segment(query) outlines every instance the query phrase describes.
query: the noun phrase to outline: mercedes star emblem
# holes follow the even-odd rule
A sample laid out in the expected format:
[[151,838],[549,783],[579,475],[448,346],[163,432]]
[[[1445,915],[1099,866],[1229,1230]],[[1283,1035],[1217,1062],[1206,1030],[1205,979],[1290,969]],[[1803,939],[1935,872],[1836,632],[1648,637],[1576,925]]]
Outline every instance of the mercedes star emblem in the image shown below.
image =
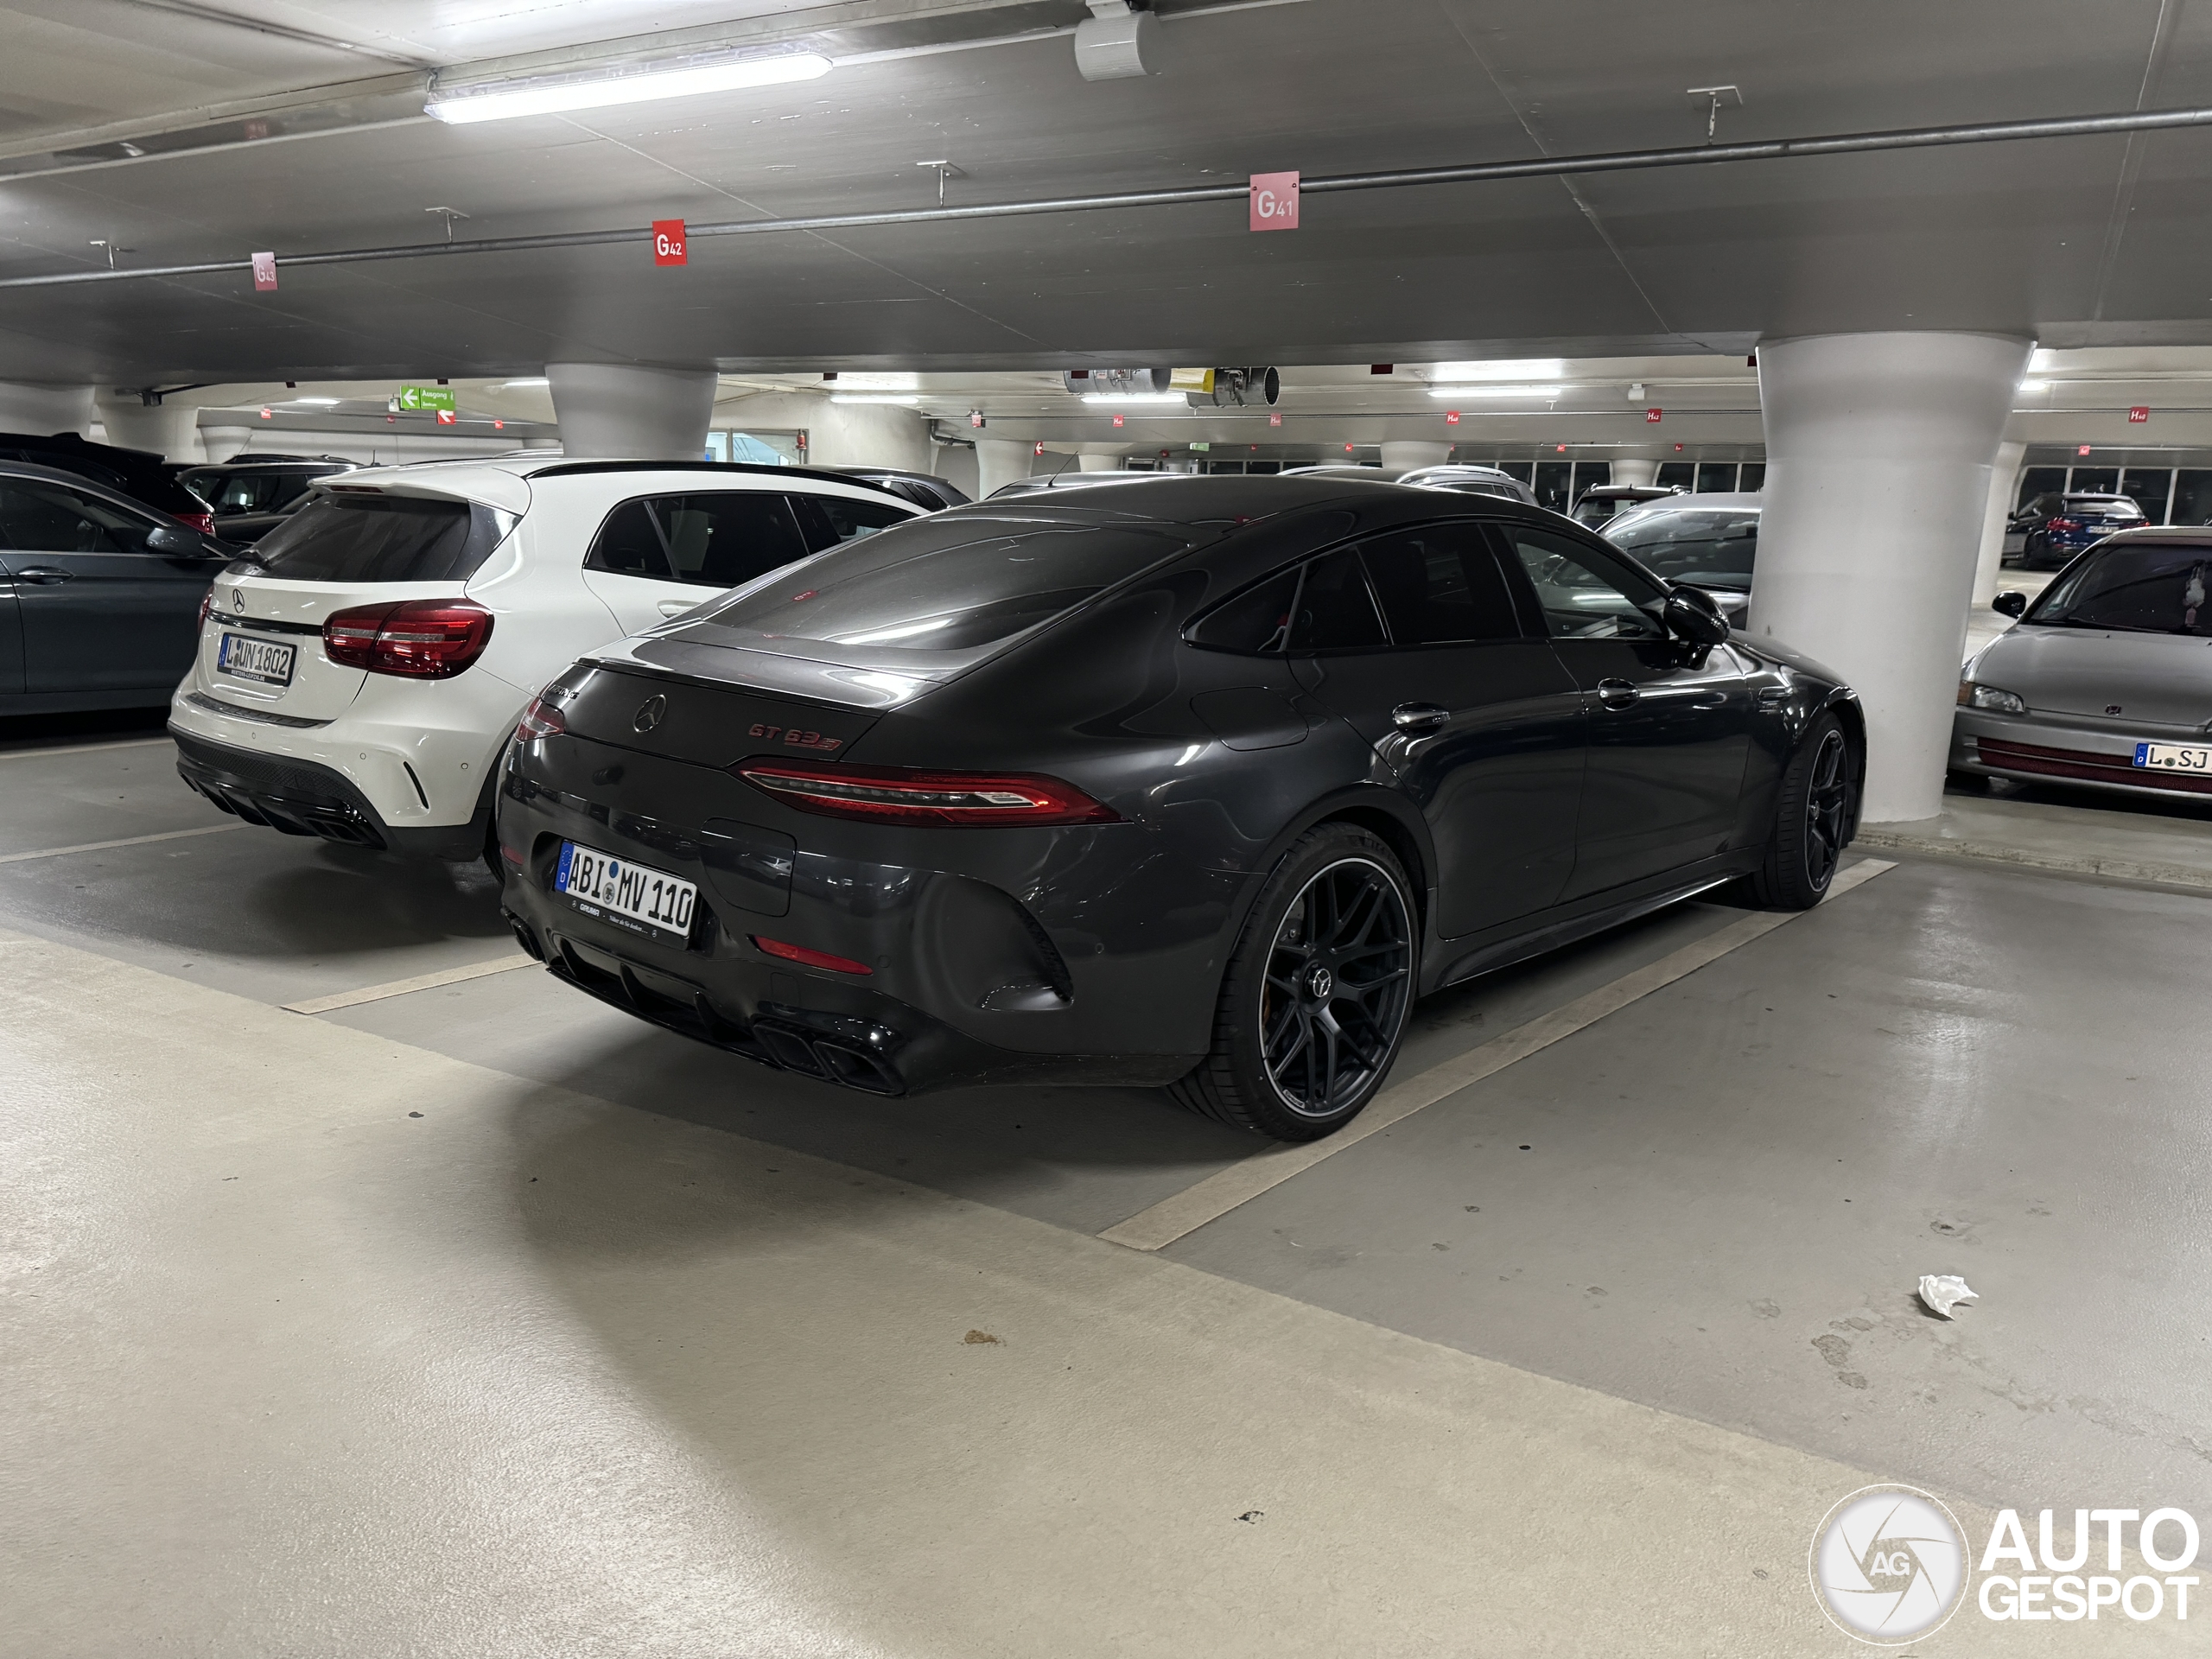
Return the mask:
[[640,706],[633,719],[634,728],[640,733],[650,732],[658,726],[665,713],[667,705],[665,696],[654,695]]
[[242,590],[234,588],[232,594],[233,610],[243,612],[245,607],[245,601]]

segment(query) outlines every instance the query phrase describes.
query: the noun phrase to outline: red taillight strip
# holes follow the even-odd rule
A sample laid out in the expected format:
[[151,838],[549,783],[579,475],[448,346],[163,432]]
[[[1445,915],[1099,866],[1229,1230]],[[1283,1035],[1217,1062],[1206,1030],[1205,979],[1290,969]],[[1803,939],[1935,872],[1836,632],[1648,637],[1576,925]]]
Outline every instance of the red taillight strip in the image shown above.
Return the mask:
[[741,762],[733,769],[747,781],[801,810],[864,821],[966,826],[1041,826],[1118,822],[1119,815],[1070,784],[1039,775],[925,771],[920,769],[812,766],[756,759]]
[[872,976],[873,969],[866,963],[809,948],[759,936],[750,936],[755,946],[768,955],[802,964],[856,976]]

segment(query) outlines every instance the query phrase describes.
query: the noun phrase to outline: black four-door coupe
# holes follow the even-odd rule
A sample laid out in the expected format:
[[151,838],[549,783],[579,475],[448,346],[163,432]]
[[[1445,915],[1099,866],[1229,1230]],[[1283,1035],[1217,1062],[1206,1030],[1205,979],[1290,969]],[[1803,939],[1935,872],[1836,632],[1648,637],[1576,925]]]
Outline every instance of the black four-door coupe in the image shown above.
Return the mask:
[[957,508],[816,556],[579,664],[531,706],[506,759],[498,817],[509,918],[521,942],[569,983],[650,1020],[760,1060],[878,1093],[1007,1079],[1166,1085],[1188,1106],[1285,1140],[1318,1137],[1353,1116],[1382,1084],[1415,996],[1725,882],[1742,880],[1762,903],[1803,907],[1822,895],[1855,826],[1864,728],[1852,692],[1791,652],[1731,640],[1708,596],[1667,585],[1563,517],[1516,504],[1337,478],[1171,477]]

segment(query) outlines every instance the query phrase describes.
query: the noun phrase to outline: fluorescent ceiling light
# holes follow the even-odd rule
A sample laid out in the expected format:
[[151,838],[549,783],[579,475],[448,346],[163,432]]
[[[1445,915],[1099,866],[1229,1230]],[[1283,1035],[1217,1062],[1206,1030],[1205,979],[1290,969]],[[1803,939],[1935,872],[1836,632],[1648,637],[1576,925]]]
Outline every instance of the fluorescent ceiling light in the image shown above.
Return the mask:
[[1179,404],[1186,403],[1185,395],[1180,392],[1167,393],[1089,393],[1082,395],[1081,400],[1087,404],[1130,405],[1135,404]]
[[2056,360],[2057,353],[2051,350],[2039,348],[2032,352],[2029,367],[2031,372],[2049,371],[2058,366]]
[[2049,390],[2049,383],[2041,381],[2031,380],[2024,380],[2018,385],[2018,391],[2024,394],[2045,392]]
[[537,388],[550,386],[550,378],[546,377],[535,377],[505,380],[501,385],[500,390]]
[[903,372],[842,372],[834,384],[833,391],[912,391],[918,388],[918,377],[916,373]]
[[1563,394],[1564,388],[1558,385],[1433,385],[1429,388],[1429,395],[1433,397],[1554,397]]
[[688,57],[632,65],[588,73],[508,78],[449,89],[435,86],[424,107],[424,113],[448,123],[465,123],[597,108],[814,79],[827,73],[833,66],[829,59],[814,53],[761,56]]
[[917,395],[832,393],[830,399],[832,404],[881,404],[912,406],[919,402]]
[[1446,363],[1430,365],[1425,372],[1430,381],[1460,383],[1473,381],[1511,380],[1523,381],[1559,376],[1564,372],[1565,360],[1557,359],[1541,359]]
[[302,396],[288,401],[294,404],[308,405],[331,406],[337,404],[340,401],[337,397],[319,396]]

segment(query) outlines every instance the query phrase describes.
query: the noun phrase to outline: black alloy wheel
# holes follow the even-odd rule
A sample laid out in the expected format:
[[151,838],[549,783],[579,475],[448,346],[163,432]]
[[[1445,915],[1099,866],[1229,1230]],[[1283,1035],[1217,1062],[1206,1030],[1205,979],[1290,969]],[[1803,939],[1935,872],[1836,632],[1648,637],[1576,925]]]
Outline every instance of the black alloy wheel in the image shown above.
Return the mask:
[[1832,883],[1853,825],[1857,772],[1851,742],[1834,715],[1824,714],[1815,721],[1785,768],[1778,797],[1774,831],[1764,867],[1751,878],[1756,902],[1770,908],[1802,909],[1816,905]]
[[1224,982],[1212,1057],[1170,1092],[1193,1109],[1284,1141],[1314,1140],[1351,1120],[1375,1095],[1397,1052],[1413,1000],[1417,940],[1408,886],[1395,858],[1377,838],[1351,825],[1328,824],[1310,832],[1287,852],[1255,905]]

